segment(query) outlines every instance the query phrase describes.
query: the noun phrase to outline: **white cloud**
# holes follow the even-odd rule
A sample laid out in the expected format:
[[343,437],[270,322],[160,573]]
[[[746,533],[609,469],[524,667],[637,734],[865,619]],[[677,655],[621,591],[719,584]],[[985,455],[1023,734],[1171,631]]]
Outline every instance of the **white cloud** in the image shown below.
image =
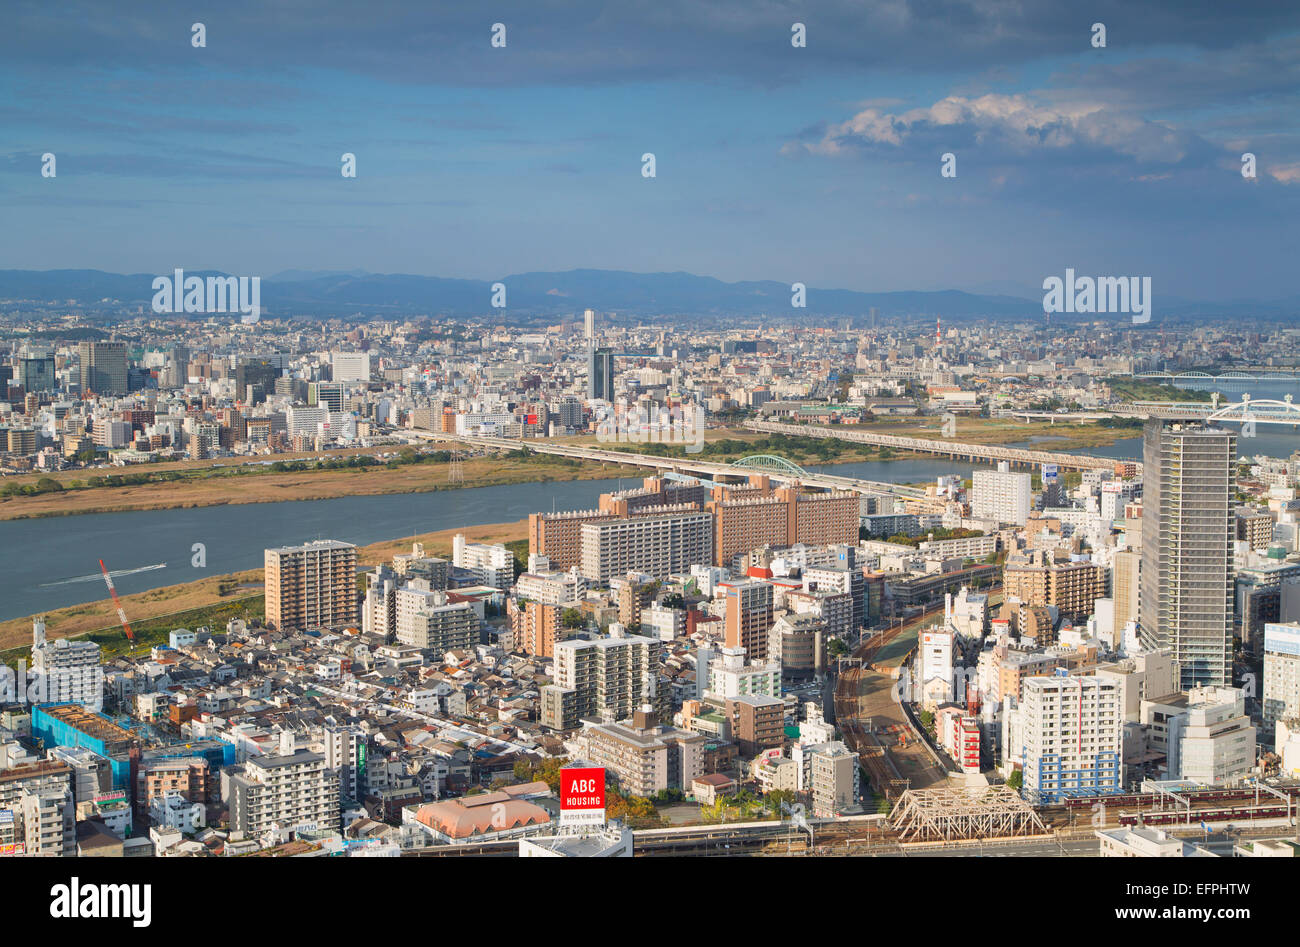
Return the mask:
[[1144,161],[1175,163],[1185,156],[1192,138],[1184,132],[1094,103],[1050,104],[1022,95],[989,94],[973,98],[952,95],[926,107],[895,113],[867,107],[845,121],[828,127],[818,142],[786,145],[786,152],[802,149],[815,154],[833,155],[854,147],[889,146],[902,149],[911,140],[929,147],[958,137],[973,138],[977,144],[1015,153],[1083,148],[1108,150]]

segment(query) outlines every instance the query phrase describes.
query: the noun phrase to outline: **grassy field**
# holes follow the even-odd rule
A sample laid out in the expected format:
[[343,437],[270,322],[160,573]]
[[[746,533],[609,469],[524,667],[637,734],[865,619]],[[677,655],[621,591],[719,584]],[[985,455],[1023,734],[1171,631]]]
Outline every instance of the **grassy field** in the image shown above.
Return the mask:
[[[263,616],[262,569],[254,569],[151,590],[121,597],[124,610],[138,639],[144,640],[146,634],[161,635],[152,641],[166,640],[167,633],[174,628],[216,623],[222,625],[233,616]],[[384,541],[361,547],[358,558],[362,565],[373,566],[390,560],[395,553],[410,552],[412,541],[424,542],[427,555],[450,557],[454,534],[462,531],[470,541],[510,544],[516,554],[521,540],[526,560],[527,520],[440,531]],[[50,638],[90,634],[109,653],[123,653],[127,642],[118,622],[115,610],[105,591],[105,599],[46,612],[47,633]],[[22,655],[30,641],[32,615],[0,622],[0,659],[8,661]],[[237,590],[222,595],[222,587],[236,586]]]
[[[449,465],[436,463],[410,464],[391,469],[385,466],[276,473],[267,471],[238,476],[217,472],[210,476],[173,482],[68,490],[37,495],[0,498],[0,521],[17,519],[134,510],[172,509],[233,504],[322,499],[346,496],[433,492],[441,490],[555,480],[566,481],[642,475],[636,468],[534,454],[526,458],[476,458],[462,462],[463,482],[451,484]],[[86,472],[57,474],[54,478],[69,482],[86,478]]]

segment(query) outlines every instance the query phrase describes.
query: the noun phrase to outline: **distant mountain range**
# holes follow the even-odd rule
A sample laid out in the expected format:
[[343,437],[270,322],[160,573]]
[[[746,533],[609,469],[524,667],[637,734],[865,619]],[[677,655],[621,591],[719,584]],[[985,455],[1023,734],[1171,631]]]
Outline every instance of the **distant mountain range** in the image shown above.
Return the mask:
[[[876,308],[881,318],[940,315],[955,322],[977,317],[1019,319],[1043,316],[1041,298],[948,291],[863,292],[807,287],[805,309],[791,308],[791,284],[773,281],[728,282],[683,272],[649,273],[588,269],[560,272],[534,272],[502,277],[507,293],[505,315],[547,316],[579,312],[586,308],[628,316],[667,316],[682,315],[803,317],[865,317]],[[364,314],[474,316],[503,314],[491,306],[493,281],[363,272],[287,270],[261,280],[262,311],[270,316]],[[154,276],[171,274],[116,274],[95,270],[0,270],[0,301],[67,305],[69,300],[87,308],[110,309],[150,305]],[[1156,289],[1154,315],[1205,318],[1221,316],[1285,317],[1300,312],[1300,299],[1203,303],[1163,296]],[[217,271],[186,270],[186,276],[228,275]]]

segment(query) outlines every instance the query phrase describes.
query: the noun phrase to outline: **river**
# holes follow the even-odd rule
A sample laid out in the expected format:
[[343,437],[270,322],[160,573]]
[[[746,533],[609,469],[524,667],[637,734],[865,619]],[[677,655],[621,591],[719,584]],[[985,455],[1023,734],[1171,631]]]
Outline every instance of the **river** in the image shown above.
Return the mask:
[[[297,544],[317,538],[333,538],[362,545],[418,533],[518,520],[535,511],[593,508],[600,493],[640,484],[626,478],[564,482],[532,483],[405,494],[204,507],[188,509],[93,514],[0,522],[0,573],[7,579],[0,601],[0,620],[102,599],[108,595],[97,562],[102,556],[121,595],[262,566],[264,548]],[[825,465],[807,469],[884,482],[909,483],[929,481],[944,474],[969,472],[971,464],[941,458],[922,458]],[[1284,457],[1300,447],[1298,435],[1262,425],[1248,452]],[[1099,456],[1140,460],[1141,437],[1130,437],[1110,445],[1076,451]],[[1052,439],[1048,436],[1009,446],[1052,450]],[[195,543],[204,545],[204,566],[192,566]]]

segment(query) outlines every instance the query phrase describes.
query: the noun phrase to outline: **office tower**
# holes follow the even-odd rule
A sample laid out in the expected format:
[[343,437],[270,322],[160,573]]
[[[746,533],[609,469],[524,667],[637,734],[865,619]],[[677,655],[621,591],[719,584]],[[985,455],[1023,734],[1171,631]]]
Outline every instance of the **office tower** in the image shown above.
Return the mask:
[[168,351],[163,379],[163,387],[176,388],[183,387],[188,381],[188,365],[190,357],[190,349],[186,346],[173,346]]
[[99,645],[93,641],[62,638],[51,641],[46,640],[43,618],[39,617],[34,620],[31,664],[33,681],[41,684],[38,703],[76,703],[93,710],[101,709],[103,700],[103,675]]
[[125,343],[117,341],[99,342],[82,341],[78,346],[80,362],[80,385],[83,395],[92,392],[100,395],[113,394],[124,394],[128,392],[127,369],[127,356]]
[[860,787],[859,754],[848,749],[842,742],[834,741],[817,745],[811,752],[812,807],[814,816],[820,818],[832,818],[859,807]]
[[602,582],[629,572],[643,572],[657,578],[688,571],[691,565],[709,561],[713,542],[713,516],[684,506],[663,508],[666,512],[623,519],[608,519],[584,523],[580,528],[580,572],[590,580]]
[[265,621],[277,630],[310,628],[355,623],[358,619],[358,601],[356,577],[357,547],[353,544],[332,540],[318,540],[299,546],[265,550]]
[[280,359],[273,357],[257,357],[253,358],[239,358],[235,368],[235,401],[254,403],[249,396],[249,387],[260,386],[263,393],[263,401],[266,392],[274,391],[276,383],[280,376]]
[[0,771],[0,855],[53,856],[71,856],[76,854],[74,786],[74,770],[64,762],[43,762],[23,763]]
[[308,405],[336,413],[343,411],[343,385],[335,383],[321,382],[310,382],[308,386],[307,397]]
[[584,312],[584,320],[585,338],[590,346],[594,344],[595,337],[597,313],[591,309],[586,309]]
[[1055,676],[1029,678],[1023,681],[1021,706],[1008,713],[1016,715],[1023,743],[1023,794],[1034,804],[1055,804],[1068,797],[1113,794],[1122,791],[1121,766],[1123,711],[1119,684],[1110,678]]
[[54,355],[47,351],[33,350],[25,350],[17,357],[15,379],[27,393],[55,391],[57,383]]
[[243,832],[246,838],[260,838],[277,827],[280,832],[326,832],[338,830],[340,814],[340,791],[337,777],[327,765],[324,754],[299,751],[288,755],[251,757],[244,766],[229,768],[227,800],[229,806],[231,831]]
[[400,643],[433,653],[440,656],[450,650],[475,647],[480,641],[481,623],[477,609],[469,602],[450,603],[445,591],[402,588],[396,591],[396,638]]
[[331,359],[333,382],[338,383],[360,382],[364,383],[369,381],[371,373],[370,354],[365,352],[357,353],[333,352]]
[[1290,623],[1270,623],[1265,626],[1262,701],[1262,714],[1270,740],[1276,723],[1280,720],[1300,716],[1300,624]]
[[773,623],[773,586],[760,580],[728,585],[725,593],[726,609],[724,627],[725,643],[728,648],[743,648],[752,660],[761,660],[767,656],[769,632]]
[[596,348],[589,351],[588,366],[589,373],[588,384],[588,399],[612,401],[614,397],[614,356],[610,348]]
[[1237,436],[1215,425],[1169,423],[1152,419],[1144,429],[1144,469],[1143,532],[1139,606],[1141,642],[1147,649],[1170,648],[1181,667],[1183,689],[1204,684],[1223,686],[1231,685],[1234,569],[1233,542],[1235,531],[1232,508]]
[[998,522],[1024,526],[1027,522],[1031,503],[1031,473],[1010,472],[1008,463],[1003,460],[995,471],[977,470],[972,473],[971,516],[976,519],[990,519]]
[[567,730],[579,726],[582,717],[597,717],[606,722],[616,722],[630,717],[639,706],[649,703],[662,711],[670,691],[655,686],[663,645],[655,639],[618,632],[605,639],[560,641],[554,645],[553,683],[541,688],[541,717],[543,725],[558,730]]

